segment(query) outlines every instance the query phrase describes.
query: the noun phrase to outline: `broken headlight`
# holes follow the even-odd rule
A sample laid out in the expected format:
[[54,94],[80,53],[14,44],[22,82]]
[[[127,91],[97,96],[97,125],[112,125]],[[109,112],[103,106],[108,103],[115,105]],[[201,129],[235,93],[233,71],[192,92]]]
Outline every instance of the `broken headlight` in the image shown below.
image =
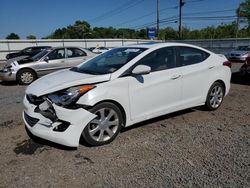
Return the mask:
[[80,86],[72,87],[66,90],[57,92],[52,94],[50,94],[47,96],[50,101],[60,106],[66,106],[71,104],[77,101],[79,98],[81,96],[87,92],[91,90],[96,87],[93,85],[82,85],[84,86]]

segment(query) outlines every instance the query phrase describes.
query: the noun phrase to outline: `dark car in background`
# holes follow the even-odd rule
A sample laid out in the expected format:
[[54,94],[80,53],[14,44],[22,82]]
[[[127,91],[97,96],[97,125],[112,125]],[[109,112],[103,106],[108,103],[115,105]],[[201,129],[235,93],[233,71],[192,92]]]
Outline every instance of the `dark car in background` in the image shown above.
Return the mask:
[[32,57],[44,50],[50,49],[53,47],[49,46],[32,46],[34,47],[29,47],[25,48],[22,50],[14,53],[10,53],[6,55],[6,59],[9,59],[21,56],[30,57]]

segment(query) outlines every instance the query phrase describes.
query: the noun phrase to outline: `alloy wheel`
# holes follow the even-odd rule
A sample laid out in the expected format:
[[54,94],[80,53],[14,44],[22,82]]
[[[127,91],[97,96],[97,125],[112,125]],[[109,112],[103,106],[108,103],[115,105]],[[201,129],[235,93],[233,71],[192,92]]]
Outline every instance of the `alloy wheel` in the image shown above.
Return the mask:
[[217,85],[211,90],[210,97],[209,101],[211,106],[211,107],[216,108],[218,108],[220,105],[223,99],[223,89],[218,85]]
[[88,130],[90,137],[94,140],[98,142],[101,142],[110,140],[116,133],[119,127],[119,120],[118,115],[113,109],[109,108],[102,108],[98,110],[94,113],[98,116],[96,118],[89,123]]

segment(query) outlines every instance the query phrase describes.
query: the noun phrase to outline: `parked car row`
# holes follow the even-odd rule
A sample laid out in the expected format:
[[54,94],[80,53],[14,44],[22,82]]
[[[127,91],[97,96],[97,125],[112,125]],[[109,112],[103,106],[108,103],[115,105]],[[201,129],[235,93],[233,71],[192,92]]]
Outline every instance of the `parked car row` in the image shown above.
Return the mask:
[[74,67],[90,58],[94,57],[95,54],[86,49],[75,47],[58,47],[56,48],[45,48],[39,53],[31,57],[27,56],[18,60],[14,59],[13,61],[9,60],[7,62],[2,70],[0,70],[0,80],[7,81],[16,81],[20,84],[25,85],[29,84],[39,77],[60,69],[64,69]]

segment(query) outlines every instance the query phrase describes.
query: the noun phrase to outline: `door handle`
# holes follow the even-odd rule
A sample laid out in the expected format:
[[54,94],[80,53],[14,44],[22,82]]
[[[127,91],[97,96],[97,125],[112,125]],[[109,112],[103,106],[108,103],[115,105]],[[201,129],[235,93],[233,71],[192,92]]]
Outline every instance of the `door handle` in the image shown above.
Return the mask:
[[61,60],[61,63],[64,63],[64,60]]
[[170,78],[173,80],[177,79],[181,77],[181,75],[174,75]]
[[209,69],[211,69],[215,67],[216,66],[210,66]]

